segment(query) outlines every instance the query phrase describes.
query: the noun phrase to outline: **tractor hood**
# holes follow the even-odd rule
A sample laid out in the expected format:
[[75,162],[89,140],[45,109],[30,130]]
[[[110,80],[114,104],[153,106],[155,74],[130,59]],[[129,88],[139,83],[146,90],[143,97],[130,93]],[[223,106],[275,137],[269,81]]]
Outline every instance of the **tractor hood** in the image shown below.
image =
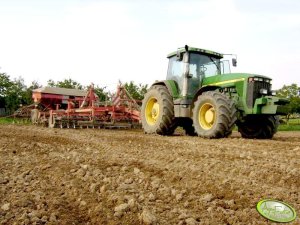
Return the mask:
[[228,74],[224,74],[210,77],[206,77],[203,81],[203,85],[206,86],[213,86],[211,85],[218,86],[228,86],[232,85],[232,83],[247,81],[250,78],[254,78],[255,80],[262,81],[271,82],[271,78],[262,75],[245,73],[232,73]]

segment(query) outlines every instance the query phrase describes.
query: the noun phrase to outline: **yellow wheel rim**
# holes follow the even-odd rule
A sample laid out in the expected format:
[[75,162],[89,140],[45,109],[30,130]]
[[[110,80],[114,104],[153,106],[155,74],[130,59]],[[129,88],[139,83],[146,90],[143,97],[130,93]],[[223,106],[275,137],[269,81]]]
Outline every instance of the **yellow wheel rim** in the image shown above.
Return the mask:
[[156,122],[159,116],[159,112],[160,108],[156,98],[153,97],[148,100],[148,101],[145,108],[145,116],[146,120],[149,125],[155,125]]
[[199,123],[202,128],[206,130],[208,130],[212,128],[216,120],[216,116],[215,109],[212,104],[208,103],[206,103],[202,105],[199,111],[199,115],[198,117]]

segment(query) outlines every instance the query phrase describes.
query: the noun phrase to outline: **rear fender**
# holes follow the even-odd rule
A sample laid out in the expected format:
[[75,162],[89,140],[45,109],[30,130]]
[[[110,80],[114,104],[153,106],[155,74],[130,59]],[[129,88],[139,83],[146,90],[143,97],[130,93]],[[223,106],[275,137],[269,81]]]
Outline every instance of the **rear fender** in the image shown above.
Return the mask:
[[152,84],[151,86],[157,85],[161,85],[166,86],[170,94],[173,98],[178,98],[180,94],[179,95],[178,85],[176,81],[170,80],[164,80],[162,81],[158,81]]

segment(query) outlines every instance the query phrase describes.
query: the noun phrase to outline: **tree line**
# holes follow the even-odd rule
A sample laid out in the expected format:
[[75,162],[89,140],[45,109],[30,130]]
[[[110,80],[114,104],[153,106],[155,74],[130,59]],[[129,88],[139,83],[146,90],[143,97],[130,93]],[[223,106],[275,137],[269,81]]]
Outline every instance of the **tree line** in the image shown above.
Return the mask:
[[[33,104],[32,93],[33,90],[39,88],[44,87],[36,81],[31,81],[30,85],[26,85],[23,78],[11,79],[9,75],[5,73],[0,73],[0,115],[6,114],[10,114],[17,110],[20,107]],[[142,100],[144,95],[147,91],[148,85],[140,84],[136,84],[132,81],[123,84],[126,89],[133,98],[137,100]],[[89,86],[85,86],[74,80],[70,78],[59,81],[48,80],[46,86],[54,87],[69,88],[87,90]],[[112,93],[110,93],[106,88],[108,87],[101,87],[95,84],[94,88],[96,93],[99,97],[100,101],[105,101],[109,99]]]
[[[29,105],[33,103],[32,96],[32,90],[42,87],[43,86],[36,81],[32,81],[30,85],[25,85],[24,79],[20,77],[12,80],[8,74],[4,73],[0,73],[0,109],[5,109],[6,112],[13,112],[22,106]],[[296,84],[292,84],[290,85],[284,85],[281,89],[277,90],[277,96],[289,99],[290,103],[284,106],[284,110],[287,115],[288,120],[292,114],[296,113],[300,114],[300,87]],[[148,85],[136,84],[132,81],[124,83],[124,86],[133,98],[137,100],[142,100],[144,95],[147,91]],[[70,88],[81,89],[87,89],[88,87],[83,85],[76,81],[70,78],[60,81],[48,80],[47,86],[54,87]],[[101,87],[97,85],[94,87],[96,93],[99,97],[100,101],[104,101],[110,98],[110,93],[106,89],[106,87]]]

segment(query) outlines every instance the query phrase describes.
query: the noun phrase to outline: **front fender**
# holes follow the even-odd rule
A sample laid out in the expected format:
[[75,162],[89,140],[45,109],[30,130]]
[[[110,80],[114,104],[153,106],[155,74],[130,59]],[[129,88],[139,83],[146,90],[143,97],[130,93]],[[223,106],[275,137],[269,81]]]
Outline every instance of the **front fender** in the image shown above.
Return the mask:
[[198,96],[202,94],[204,92],[209,91],[213,91],[221,87],[217,86],[204,86],[202,87],[198,90],[194,96],[193,101],[194,102],[197,100]]

